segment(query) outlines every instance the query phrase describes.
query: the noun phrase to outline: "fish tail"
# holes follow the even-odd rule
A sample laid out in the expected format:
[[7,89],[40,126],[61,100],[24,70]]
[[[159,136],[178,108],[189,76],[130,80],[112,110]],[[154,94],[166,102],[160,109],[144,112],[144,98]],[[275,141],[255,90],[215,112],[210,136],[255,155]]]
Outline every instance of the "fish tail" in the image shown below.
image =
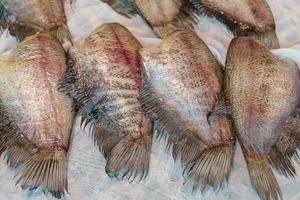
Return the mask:
[[73,45],[72,39],[72,36],[70,32],[68,27],[64,24],[61,26],[57,27],[51,31],[52,35],[57,38],[58,41],[65,46],[65,44],[68,48],[69,47]]
[[283,199],[281,189],[275,177],[267,159],[265,156],[261,157],[252,158],[246,155],[247,164],[251,181],[256,190],[258,194],[262,199],[269,200],[269,199],[276,200],[281,200]]
[[146,178],[148,174],[152,142],[152,136],[147,135],[141,138],[135,138],[135,139],[125,136],[111,151],[109,155],[106,167],[106,171],[109,176],[124,179],[128,179],[130,182],[134,180],[139,177],[140,181]]
[[258,41],[262,44],[266,46],[269,49],[276,49],[280,48],[279,40],[278,39],[277,35],[275,31],[271,30],[272,31],[260,32],[256,32],[252,34],[250,32],[249,36]]
[[19,178],[16,184],[21,184],[22,189],[41,187],[47,190],[55,197],[59,199],[64,195],[65,191],[67,191],[67,169],[66,152],[63,150],[57,151],[41,150],[36,153],[26,162],[22,168],[19,173]]
[[193,187],[193,192],[200,187],[202,192],[208,185],[216,189],[220,188],[220,187],[225,180],[227,181],[230,173],[232,161],[234,144],[228,144],[222,145],[205,149],[200,155],[193,163],[193,164],[187,173],[186,181],[194,177],[195,179]]

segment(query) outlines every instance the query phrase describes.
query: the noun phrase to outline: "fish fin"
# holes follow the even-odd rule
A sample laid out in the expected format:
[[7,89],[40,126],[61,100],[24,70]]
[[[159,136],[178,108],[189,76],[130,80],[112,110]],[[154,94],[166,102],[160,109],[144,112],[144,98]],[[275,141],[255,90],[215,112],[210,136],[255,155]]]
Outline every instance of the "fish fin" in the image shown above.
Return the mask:
[[134,0],[100,0],[105,3],[106,3],[114,10],[121,15],[128,18],[132,18],[134,16],[139,14],[136,8],[136,6],[134,2]]
[[290,116],[286,122],[283,127],[283,131],[278,141],[273,146],[268,154],[270,163],[282,174],[288,177],[293,177],[296,175],[295,168],[293,161],[293,160],[297,161],[298,165],[300,162],[299,156],[297,150],[300,146],[300,115],[299,110],[300,112],[299,106],[298,106],[295,112]]
[[251,158],[246,155],[247,164],[251,181],[256,190],[258,194],[261,198],[266,200],[270,199],[275,200],[281,200],[283,199],[281,189],[275,177],[266,157],[256,158]]
[[28,141],[20,140],[19,141],[15,141],[13,145],[8,146],[6,158],[7,158],[7,163],[10,167],[15,168],[21,165],[25,162],[30,159],[34,152],[34,146],[30,144],[28,144]]
[[17,181],[17,184],[21,184],[22,189],[42,187],[42,189],[49,191],[53,196],[59,199],[64,196],[65,192],[67,189],[67,169],[66,152],[63,150],[57,151],[41,150],[34,154],[24,165],[18,174],[20,175]]
[[11,13],[7,10],[3,4],[3,3],[0,2],[0,23],[2,28],[7,28],[5,27],[9,25],[8,24],[12,23],[11,22],[9,18],[11,15]]
[[296,150],[292,155],[286,154],[286,155],[281,152],[282,150],[280,146],[276,144],[273,146],[272,146],[268,153],[268,159],[273,168],[274,168],[281,174],[289,178],[290,177],[295,177],[296,173],[295,167],[293,161],[293,156],[294,156],[298,155]]
[[29,158],[30,158],[35,149],[34,145],[31,144],[20,132],[16,125],[12,122],[9,119],[3,112],[3,110],[0,105],[1,114],[0,115],[0,153],[7,152],[5,156],[8,165],[13,168],[19,167],[22,164]]
[[[279,40],[278,39],[277,35],[275,31],[261,32],[256,32],[252,31],[251,33],[250,31],[244,35],[252,38],[256,40],[265,46],[269,49],[276,49],[280,48]],[[242,36],[242,34],[239,35]]]
[[30,35],[32,35],[36,32],[34,29],[20,23],[19,23],[15,20],[11,19],[12,15],[5,7],[0,1],[0,27],[4,29],[9,29],[11,35],[15,36],[19,40],[21,41],[26,37]]
[[67,57],[67,69],[64,76],[63,80],[61,80],[58,87],[59,91],[67,93],[70,96],[75,100],[75,102],[77,109],[80,109],[90,102],[91,96],[91,91],[86,88],[89,88],[85,85],[85,82],[78,84],[79,80],[77,78],[77,74],[74,68],[74,63],[70,55],[69,56],[70,52],[68,50]]
[[275,30],[263,32],[263,30],[257,31],[254,30],[257,28],[252,25],[248,24],[243,24],[241,28],[241,26],[239,22],[232,20],[220,12],[215,11],[206,7],[201,1],[197,0],[190,0],[191,7],[192,7],[194,12],[198,15],[202,15],[215,18],[222,23],[226,25],[227,28],[231,31],[234,36],[249,36],[263,44],[268,48],[271,49],[275,49],[280,48],[279,41],[276,34]]
[[172,151],[173,156],[175,160],[179,156],[181,156],[181,163],[184,168],[198,156],[205,149],[206,145],[192,134],[190,130],[185,130],[180,127],[180,123],[177,123],[176,118],[172,113],[167,112],[159,99],[156,95],[150,83],[143,83],[143,88],[140,97],[140,101],[144,111],[155,124],[155,128],[157,131],[159,138],[165,138],[167,142],[167,149],[173,150]]
[[193,10],[187,0],[181,8],[180,11],[177,15],[171,22],[164,24],[160,26],[152,26],[153,30],[158,37],[161,38],[162,38],[179,29],[187,29],[194,30],[194,26],[196,25],[198,20],[197,17],[193,11]]
[[105,159],[108,159],[109,156],[111,151],[122,139],[123,135],[118,133],[114,131],[111,131],[102,126],[98,123],[94,123],[93,125],[92,123],[92,129],[90,133],[91,134],[94,141],[94,144],[98,146],[103,155],[104,155]]
[[69,47],[73,45],[72,38],[72,36],[70,32],[68,27],[64,24],[61,26],[57,27],[51,31],[52,35],[63,45]]
[[202,192],[208,185],[218,190],[222,184],[224,180],[228,181],[229,174],[231,169],[232,163],[233,152],[234,144],[229,144],[227,145],[222,145],[210,148],[205,149],[200,155],[193,163],[192,167],[187,171],[186,181],[192,178],[196,178],[195,179],[193,187],[193,191],[199,188],[199,186]]
[[118,178],[127,179],[131,182],[137,178],[139,178],[140,181],[146,178],[148,174],[151,151],[152,141],[152,136],[147,136],[139,138],[132,138],[125,136],[111,151],[108,158],[106,168],[106,172],[109,176]]

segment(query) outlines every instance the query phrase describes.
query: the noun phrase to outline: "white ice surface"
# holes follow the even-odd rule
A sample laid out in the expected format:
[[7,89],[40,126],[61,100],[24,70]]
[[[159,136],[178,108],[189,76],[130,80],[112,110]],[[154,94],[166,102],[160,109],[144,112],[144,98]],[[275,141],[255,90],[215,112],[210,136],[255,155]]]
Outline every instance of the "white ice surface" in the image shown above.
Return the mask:
[[[143,182],[134,182],[130,184],[126,182],[119,182],[108,177],[104,172],[105,160],[94,145],[86,133],[79,128],[78,120],[77,118],[74,128],[68,157],[69,163],[69,193],[64,199],[77,200],[205,200],[254,200],[259,199],[250,182],[246,165],[239,145],[237,145],[231,175],[228,184],[218,192],[208,190],[203,194],[197,193],[192,195],[190,185],[183,186],[183,179],[181,175],[182,171],[178,162],[174,162],[170,154],[164,150],[164,146],[163,142],[154,142],[152,150],[150,170],[148,178]],[[145,24],[139,16],[131,20],[125,18],[115,13],[106,5],[96,0],[75,0],[77,1],[72,10],[67,6],[68,23],[75,40],[78,41],[85,37],[94,29],[98,26],[106,22],[118,22],[126,26],[141,42],[145,47],[159,42],[146,24]],[[284,48],[272,51],[276,54],[288,57],[292,59],[300,65],[300,36],[299,32],[300,22],[300,0],[268,0],[275,16],[277,25],[277,31],[280,42]],[[212,19],[207,18],[203,18],[199,24],[199,29],[198,33],[222,63],[224,63],[226,54],[226,49],[232,37],[222,24]],[[51,195],[44,195],[40,190],[30,191],[24,191],[19,187],[15,185],[14,172],[7,167],[5,161],[0,160],[0,200],[41,200],[52,199]],[[300,200],[300,177],[290,180],[282,176],[277,175],[278,180],[286,200]],[[3,57],[9,55],[9,53],[16,45],[16,40],[5,32],[0,35],[0,52]],[[300,172],[300,168],[297,168],[298,175]]]

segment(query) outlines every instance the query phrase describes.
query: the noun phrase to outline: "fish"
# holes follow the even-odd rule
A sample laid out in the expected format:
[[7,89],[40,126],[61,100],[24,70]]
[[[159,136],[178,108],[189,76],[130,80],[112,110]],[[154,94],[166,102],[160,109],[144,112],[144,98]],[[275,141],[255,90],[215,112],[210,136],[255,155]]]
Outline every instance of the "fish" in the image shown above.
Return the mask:
[[8,58],[0,61],[1,65],[0,72],[0,152],[6,155],[8,165],[12,168],[18,168],[17,178],[18,177],[17,183],[24,189],[34,189],[40,187],[46,193],[50,192],[55,198],[61,198],[67,190],[67,155],[70,137],[72,130],[74,116],[73,107],[73,100],[67,95],[58,91],[60,82],[67,68],[66,61],[66,55],[62,46],[50,33],[43,33],[45,32],[26,37],[13,51]]
[[90,126],[89,132],[101,152],[107,161],[105,169],[107,174],[111,177],[132,181],[137,179],[144,180],[148,175],[152,143],[152,125],[143,112],[139,99],[142,81],[138,51],[142,47],[138,40],[123,26],[117,23],[108,23],[100,26],[93,31],[86,39],[70,48],[68,52],[69,60],[69,66],[64,80],[61,84],[61,90],[66,92],[75,99],[78,114],[82,117],[82,124],[83,128]]
[[117,12],[122,15],[128,18],[139,15],[146,21],[153,30],[156,35],[160,38],[164,37],[175,30],[183,28],[194,29],[194,27],[197,23],[197,18],[193,12],[192,13],[192,8],[187,0],[131,0],[102,0],[102,2],[106,3]]
[[227,112],[225,107],[222,87],[223,85],[223,73],[221,64],[216,59],[207,46],[193,31],[182,29],[174,32],[164,38],[158,45],[151,47],[143,48],[139,51],[143,68],[143,88],[140,99],[145,112],[155,125],[158,134],[158,138],[166,138],[167,149],[171,150],[174,159],[180,158],[181,165],[184,169],[184,173],[185,183],[192,182],[193,192],[199,189],[202,191],[210,186],[218,190],[228,178],[230,173],[232,163],[233,151],[235,140],[231,119]]
[[271,9],[268,4],[266,0],[229,0],[225,1],[209,0],[190,0],[191,7],[194,7],[194,12],[201,16],[204,15],[215,18],[226,25],[228,29],[232,32],[234,36],[247,36],[255,39],[260,42],[266,46],[270,49],[275,49],[280,48],[279,41],[275,31],[276,27],[275,21]]
[[[230,44],[228,51],[225,68],[225,93],[227,105],[233,119],[236,134],[242,147],[247,164],[252,184],[261,198],[278,200],[283,198],[281,189],[271,169],[271,165],[287,175],[293,175],[293,166],[291,166],[291,157],[295,154],[295,150],[299,141],[299,129],[297,123],[299,120],[299,107],[300,81],[299,70],[296,64],[288,60],[280,58],[272,54],[267,47],[249,37],[236,37]],[[290,143],[288,142],[298,138],[295,142]]]
[[67,42],[72,44],[72,38],[69,30],[66,24],[66,17],[64,11],[64,0],[49,0],[45,1],[35,0],[27,1],[29,0],[0,0],[0,26],[3,28],[8,28],[12,35],[16,36],[21,41],[28,36],[33,34],[37,32],[48,31],[52,32],[56,36],[59,41],[63,43]]

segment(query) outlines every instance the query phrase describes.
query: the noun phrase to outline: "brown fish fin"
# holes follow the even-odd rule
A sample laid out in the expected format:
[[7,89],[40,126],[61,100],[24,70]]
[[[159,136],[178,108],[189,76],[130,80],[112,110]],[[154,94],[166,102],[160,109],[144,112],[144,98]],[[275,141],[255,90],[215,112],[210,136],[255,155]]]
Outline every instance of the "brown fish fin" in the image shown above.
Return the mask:
[[282,133],[279,139],[273,147],[271,148],[269,154],[268,152],[268,157],[270,162],[273,166],[275,168],[282,174],[288,177],[293,177],[296,175],[295,168],[293,161],[293,160],[297,161],[298,165],[300,162],[299,156],[297,150],[299,149],[300,145],[300,113],[299,105],[296,110],[288,119],[285,124],[284,124]]
[[266,32],[248,32],[245,36],[251,37],[267,47],[269,49],[276,49],[280,48],[279,40],[278,39],[277,35],[275,31],[270,31]]
[[232,164],[233,151],[234,145],[232,144],[228,144],[226,145],[222,145],[209,148],[205,149],[195,161],[194,161],[192,166],[187,173],[186,181],[190,180],[191,178],[195,178],[193,187],[193,191],[199,188],[202,192],[208,185],[213,187],[215,189],[219,189],[225,179],[227,182],[229,176]]
[[134,0],[100,0],[105,3],[106,3],[114,10],[121,15],[128,18],[131,18],[139,13],[136,8],[136,6]]
[[74,69],[74,64],[72,59],[69,55],[69,53],[67,53],[67,69],[64,76],[63,80],[60,80],[60,82],[58,86],[58,90],[66,93],[70,96],[75,100],[75,109],[78,110],[82,108],[91,101],[91,92],[87,89],[88,87],[84,85],[86,83],[76,84],[78,83],[76,71]]
[[283,149],[280,149],[283,147],[277,143],[270,149],[268,155],[268,159],[273,168],[274,168],[281,174],[287,177],[295,177],[296,173],[295,167],[293,161],[293,156],[298,157],[298,155],[296,149],[295,150],[292,154],[292,155],[288,153],[286,154],[282,153]]
[[108,158],[106,168],[106,173],[110,176],[124,179],[128,179],[130,182],[138,178],[140,181],[146,178],[148,174],[149,168],[150,159],[152,142],[152,136],[146,136],[139,138],[134,138],[126,136],[111,150]]
[[177,159],[181,155],[181,163],[184,168],[186,168],[203,150],[207,146],[187,130],[181,130],[180,126],[174,119],[174,115],[166,111],[163,106],[161,101],[157,98],[155,93],[151,86],[151,83],[143,83],[143,88],[140,97],[140,101],[144,111],[150,118],[155,124],[155,130],[157,130],[157,134],[158,138],[165,138],[167,142],[167,149],[172,150],[173,159]]
[[269,49],[275,49],[280,48],[279,41],[276,34],[275,30],[273,31],[268,31],[264,32],[260,31],[255,31],[255,27],[249,24],[246,24],[242,25],[248,28],[245,28],[241,27],[239,22],[230,19],[220,12],[215,11],[206,7],[201,1],[197,0],[191,0],[190,3],[195,13],[199,14],[197,15],[202,15],[215,18],[222,23],[232,32],[234,36],[249,36],[263,44]]
[[194,26],[198,24],[197,23],[198,20],[194,12],[193,13],[193,9],[188,2],[187,0],[181,8],[180,11],[177,15],[171,22],[164,24],[163,24],[160,26],[152,26],[153,29],[156,35],[160,38],[162,38],[175,31],[179,29],[187,29],[194,30]]
[[[35,148],[19,131],[16,125],[12,122],[11,123],[9,119],[5,114],[1,113],[0,116],[0,153],[2,153],[6,151],[5,159],[7,160],[7,164],[11,167],[14,168],[19,166],[25,162],[28,158],[30,158],[35,150]],[[0,110],[2,110],[0,105]]]
[[7,163],[10,167],[15,168],[21,165],[25,162],[30,159],[33,154],[35,149],[33,145],[29,144],[28,141],[23,140],[20,138],[19,140],[15,141],[13,145],[9,145],[7,148],[7,153],[6,157],[7,159]]
[[22,189],[41,187],[45,191],[49,191],[54,197],[59,198],[63,197],[67,188],[67,168],[66,153],[64,150],[56,151],[45,150],[41,150],[36,153],[27,161],[19,172],[19,178],[17,184],[21,184]]
[[259,196],[263,199],[281,200],[283,199],[281,189],[274,175],[272,170],[266,157],[260,157],[252,158],[246,155],[245,155],[251,181],[257,192]]
[[17,21],[11,19],[11,13],[5,8],[1,2],[0,3],[0,27],[4,29],[9,29],[11,35],[15,36],[19,41],[21,41],[26,37],[30,35],[32,35],[36,32],[34,29],[22,24],[17,22]]
[[108,159],[111,151],[122,139],[123,135],[118,133],[114,131],[112,131],[102,126],[98,123],[92,123],[92,129],[90,132],[91,135],[94,141],[94,144],[98,146],[100,151],[104,156],[106,160]]
[[[64,24],[61,26],[57,27],[51,31],[52,35],[63,45],[67,47],[68,47],[72,46],[73,44],[72,40],[72,36],[70,32],[68,27]],[[66,48],[66,49],[67,50],[69,48]]]

